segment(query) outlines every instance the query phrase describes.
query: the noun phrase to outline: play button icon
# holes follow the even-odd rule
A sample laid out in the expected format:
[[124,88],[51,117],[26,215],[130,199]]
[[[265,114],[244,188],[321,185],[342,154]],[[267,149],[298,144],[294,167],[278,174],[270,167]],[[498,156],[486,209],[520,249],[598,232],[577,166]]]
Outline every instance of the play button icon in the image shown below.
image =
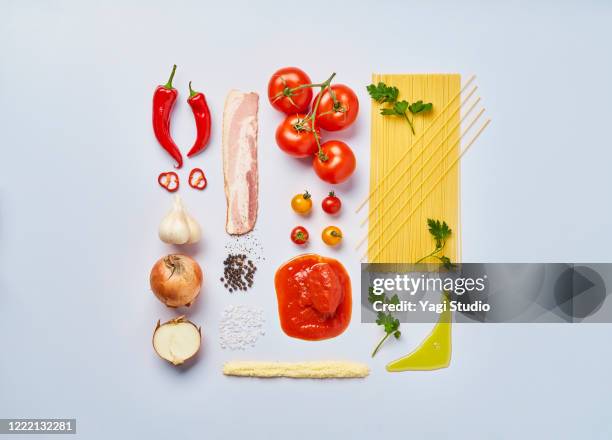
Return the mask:
[[557,305],[561,311],[569,317],[581,319],[591,315],[597,311],[602,305],[606,296],[605,283],[601,276],[594,270],[586,266],[573,266],[561,273],[554,286],[554,295]]

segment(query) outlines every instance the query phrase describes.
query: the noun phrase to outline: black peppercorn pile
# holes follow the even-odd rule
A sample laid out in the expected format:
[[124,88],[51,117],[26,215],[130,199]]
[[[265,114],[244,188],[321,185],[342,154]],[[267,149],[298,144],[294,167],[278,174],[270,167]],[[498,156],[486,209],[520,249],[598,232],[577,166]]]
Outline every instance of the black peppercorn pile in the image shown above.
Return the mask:
[[251,259],[247,259],[246,254],[229,254],[223,262],[224,266],[224,276],[220,278],[220,282],[224,283],[224,287],[230,291],[228,292],[241,291],[245,291],[253,286],[253,278],[257,268]]

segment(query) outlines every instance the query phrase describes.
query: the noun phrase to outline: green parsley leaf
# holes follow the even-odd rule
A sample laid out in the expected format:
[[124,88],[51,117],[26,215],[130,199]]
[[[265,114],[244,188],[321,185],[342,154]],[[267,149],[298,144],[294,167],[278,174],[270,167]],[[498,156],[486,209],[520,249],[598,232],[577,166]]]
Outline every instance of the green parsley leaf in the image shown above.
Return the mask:
[[381,108],[380,110],[380,114],[383,115],[397,115],[394,108]]
[[450,270],[455,267],[457,266],[451,262],[450,258],[445,256],[438,257],[438,258],[442,263],[444,268],[448,270]]
[[422,100],[419,100],[409,106],[409,110],[412,114],[425,113],[431,111],[433,107],[431,103],[425,103],[424,104]]
[[409,103],[406,100],[400,101],[394,103],[393,107],[383,108],[380,111],[381,115],[390,115],[406,117],[406,112],[409,107]]
[[451,235],[452,231],[448,226],[444,220],[442,223],[439,220],[428,219],[427,221],[429,229],[430,234],[435,238],[436,242],[436,248],[441,249],[446,241]]
[[397,99],[399,95],[399,90],[397,87],[389,86],[382,82],[379,82],[378,85],[370,84],[366,88],[371,97],[376,101],[380,103],[394,103]]
[[380,312],[378,312],[377,317],[376,324],[384,326],[385,332],[388,335],[393,333],[399,329],[400,323],[398,319],[393,317],[391,314]]
[[395,103],[393,108],[397,114],[403,116],[406,112],[409,107],[409,103],[407,101],[403,100]]

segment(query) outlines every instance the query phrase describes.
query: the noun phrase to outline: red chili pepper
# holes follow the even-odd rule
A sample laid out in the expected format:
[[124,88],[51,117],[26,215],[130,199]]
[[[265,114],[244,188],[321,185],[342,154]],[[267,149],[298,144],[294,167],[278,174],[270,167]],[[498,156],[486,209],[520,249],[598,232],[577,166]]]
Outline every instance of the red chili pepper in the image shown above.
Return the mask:
[[194,168],[189,175],[189,184],[193,189],[203,190],[207,185],[207,180],[204,173],[202,169],[198,168]]
[[177,66],[174,64],[172,72],[168,81],[165,85],[161,85],[156,88],[153,98],[153,127],[155,135],[159,143],[172,157],[177,163],[176,168],[181,168],[183,162],[181,153],[171,136],[170,131],[170,118],[172,109],[178,95],[177,90],[172,85],[173,78],[175,74]]
[[191,87],[191,80],[189,86],[190,95],[188,99],[188,102],[192,109],[196,123],[197,133],[196,139],[192,147],[187,154],[189,158],[205,149],[210,137],[211,123],[211,118],[210,113],[204,94],[200,92],[194,91]]
[[158,181],[159,185],[165,189],[170,192],[176,192],[179,188],[179,177],[175,172],[171,171],[162,173],[158,176]]

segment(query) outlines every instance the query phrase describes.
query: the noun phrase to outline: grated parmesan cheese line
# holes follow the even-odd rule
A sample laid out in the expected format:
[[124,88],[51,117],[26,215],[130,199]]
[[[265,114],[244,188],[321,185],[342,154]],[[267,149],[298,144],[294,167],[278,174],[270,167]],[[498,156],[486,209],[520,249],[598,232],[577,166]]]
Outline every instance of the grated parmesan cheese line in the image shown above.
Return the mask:
[[369,367],[365,364],[356,362],[344,361],[322,361],[300,362],[295,363],[283,362],[245,361],[232,361],[225,364],[223,368],[223,374],[232,376],[270,378],[279,377],[321,379],[330,378],[363,378],[369,375]]

